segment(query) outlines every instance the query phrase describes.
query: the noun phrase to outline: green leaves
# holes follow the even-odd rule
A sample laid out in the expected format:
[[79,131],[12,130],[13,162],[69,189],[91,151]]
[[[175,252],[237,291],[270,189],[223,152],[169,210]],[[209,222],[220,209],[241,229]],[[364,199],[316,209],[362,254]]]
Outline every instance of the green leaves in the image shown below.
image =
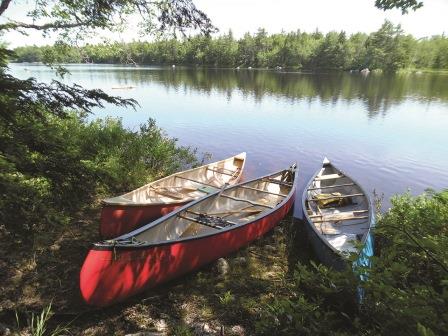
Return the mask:
[[423,6],[423,2],[422,1],[414,0],[376,0],[375,2],[375,6],[381,9],[385,10],[389,10],[394,8],[401,9],[403,14],[407,14],[408,10],[409,9],[415,10],[414,11]]
[[207,35],[217,30],[205,13],[198,9],[191,0],[167,0],[157,1],[135,0],[118,0],[62,1],[36,1],[32,9],[25,14],[32,19],[28,22],[11,21],[0,25],[0,31],[33,29],[41,31],[45,34],[52,32],[58,32],[61,39],[67,41],[76,41],[86,38],[98,28],[114,31],[120,30],[128,23],[138,21],[142,33],[161,34],[181,32],[183,34],[190,30],[198,30],[202,33]]
[[[336,272],[312,261],[308,264],[298,263],[290,290],[287,295],[278,295],[269,307],[264,309],[259,328],[260,334],[273,333],[284,335],[307,334],[338,335],[439,335],[446,334],[448,330],[448,274],[443,267],[448,264],[448,191],[437,193],[432,192],[416,197],[406,194],[392,198],[392,207],[379,221],[375,229],[375,256],[371,260],[372,266],[368,271],[368,277],[361,283],[356,275],[349,269],[343,272]],[[360,285],[364,291],[364,296],[361,306],[356,303],[356,290]]]
[[170,138],[150,119],[147,124],[142,125],[139,132],[133,132],[124,128],[118,119],[109,119],[87,122],[77,113],[68,113],[65,118],[59,118],[43,110],[40,117],[18,115],[13,119],[14,127],[10,127],[4,119],[0,119],[0,211],[2,221],[8,230],[28,239],[32,238],[32,234],[47,230],[53,226],[67,223],[77,212],[90,206],[97,198],[133,189],[154,179],[197,164],[195,151],[186,147],[179,147],[174,139]]

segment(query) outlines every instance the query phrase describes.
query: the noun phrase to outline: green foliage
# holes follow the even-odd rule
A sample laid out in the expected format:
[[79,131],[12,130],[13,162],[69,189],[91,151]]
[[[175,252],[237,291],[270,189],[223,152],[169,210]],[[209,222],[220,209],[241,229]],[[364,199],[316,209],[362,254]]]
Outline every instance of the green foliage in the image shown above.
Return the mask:
[[196,163],[195,151],[185,147],[178,147],[175,139],[169,138],[151,119],[136,132],[125,129],[120,120],[114,119],[97,120],[88,122],[78,114],[73,112],[63,119],[43,111],[41,117],[18,115],[12,125],[0,118],[0,187],[2,191],[0,201],[0,215],[3,223],[9,231],[21,234],[26,233],[27,237],[32,238],[31,234],[55,224],[68,222],[74,215],[101,195],[112,194],[129,190],[152,180],[190,166]]
[[183,324],[179,325],[178,325],[172,329],[172,335],[177,336],[193,336],[194,334],[194,333],[191,328],[186,325]]
[[70,332],[67,327],[62,326],[58,325],[55,329],[48,333],[47,331],[48,327],[48,323],[51,318],[53,314],[52,311],[52,307],[51,302],[47,307],[43,308],[42,312],[38,315],[34,313],[31,314],[31,318],[29,324],[29,328],[32,336],[42,336],[46,335],[55,336],[64,335]]
[[411,63],[411,56],[414,49],[413,45],[416,41],[410,36],[404,36],[400,26],[401,25],[395,26],[387,20],[378,31],[370,35],[366,42],[366,54],[368,55],[369,59],[370,68],[384,70],[390,72],[394,72],[399,69],[409,67]]
[[[150,120],[136,132],[125,129],[119,120],[110,119],[88,122],[81,117],[81,113],[90,112],[93,107],[103,107],[105,103],[124,106],[136,106],[135,100],[109,96],[101,90],[87,90],[77,85],[69,86],[54,80],[50,84],[39,83],[33,78],[21,80],[6,73],[7,60],[13,56],[4,44],[0,44],[0,224],[9,231],[27,240],[32,240],[34,234],[50,229],[54,225],[68,222],[81,210],[102,195],[128,190],[151,180],[196,163],[195,152],[189,148],[177,147],[175,139],[171,139]],[[207,34],[215,30],[207,16],[195,7],[190,0],[137,1],[133,0],[69,1],[43,1],[36,2],[25,16],[29,22],[13,20],[0,24],[0,35],[11,30],[19,31],[36,30],[46,34],[50,32],[58,34],[58,40],[53,47],[25,47],[17,49],[17,57],[27,61],[40,61],[50,65],[68,60],[77,62],[90,60],[84,51],[80,52],[74,45],[96,28],[119,30],[138,12],[141,16],[141,28],[145,33],[159,31],[168,32],[195,29]],[[110,50],[117,61],[128,62],[127,52],[120,48]],[[0,16],[7,13],[11,1],[5,0],[0,2]],[[176,45],[171,43],[169,56],[176,54]],[[129,45],[135,54],[140,52],[137,46]],[[64,74],[64,69],[56,67],[59,74]],[[79,112],[68,112],[74,109]]]
[[[380,217],[375,230],[375,237],[377,244],[372,268],[368,270],[368,279],[361,283],[351,269],[341,272],[335,272],[321,265],[298,264],[293,280],[284,295],[275,297],[270,305],[263,310],[262,316],[257,326],[260,334],[274,333],[282,335],[310,334],[359,335],[438,335],[447,334],[448,327],[448,190],[440,193],[429,193],[415,198],[407,194],[392,198],[392,207],[385,215]],[[356,305],[356,290],[360,285],[365,291],[365,297],[360,305]]]
[[386,21],[379,30],[369,35],[359,33],[348,36],[343,32],[329,32],[325,36],[319,32],[309,33],[299,31],[269,35],[263,28],[253,35],[246,33],[241,39],[235,40],[231,32],[214,38],[199,36],[189,38],[159,40],[152,42],[110,43],[84,46],[79,48],[59,43],[54,46],[36,47],[21,47],[16,49],[16,61],[41,61],[45,63],[76,63],[83,62],[137,64],[169,64],[200,65],[216,67],[280,67],[312,69],[332,69],[336,70],[369,68],[392,72],[405,68],[421,68],[448,69],[448,39],[444,36],[435,36],[428,39],[417,40],[409,35],[405,35],[400,27]]
[[33,312],[32,314],[30,324],[31,334],[34,336],[42,336],[46,333],[47,323],[48,321],[51,317],[51,305],[47,306],[49,307],[44,308],[39,316],[36,316]]
[[[0,31],[17,30],[21,31],[29,29],[39,30],[46,34],[50,32],[58,32],[61,40],[66,40],[70,38],[74,41],[85,38],[87,33],[91,33],[93,29],[98,28],[119,31],[123,29],[128,22],[138,22],[142,33],[162,33],[179,31],[184,35],[186,31],[197,29],[206,34],[216,31],[209,18],[201,10],[197,9],[192,0],[163,0],[159,1],[133,0],[95,0],[89,1],[41,0],[34,3],[30,10],[24,13],[30,19],[27,23],[16,20],[10,20],[5,23],[0,24]],[[8,7],[11,0],[3,0],[0,4],[0,15],[7,13]],[[41,23],[43,18],[45,23]]]
[[314,65],[316,68],[331,69],[346,69],[348,64],[348,42],[344,33],[331,32],[326,35],[324,39],[317,49],[315,53],[315,58]]
[[381,9],[385,10],[389,10],[394,8],[401,9],[403,14],[407,14],[408,10],[409,9],[415,10],[414,11],[423,6],[423,2],[416,0],[376,0],[375,2],[375,6]]
[[231,304],[235,299],[235,297],[232,293],[230,289],[223,294],[224,295],[219,295],[219,302],[223,305],[227,306]]

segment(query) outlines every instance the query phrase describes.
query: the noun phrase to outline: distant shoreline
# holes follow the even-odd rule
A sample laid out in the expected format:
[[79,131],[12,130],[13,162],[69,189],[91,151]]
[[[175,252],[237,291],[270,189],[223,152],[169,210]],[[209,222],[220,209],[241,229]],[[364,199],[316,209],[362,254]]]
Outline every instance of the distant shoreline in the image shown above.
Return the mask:
[[[184,69],[218,70],[250,71],[266,71],[282,73],[296,73],[313,74],[336,73],[360,73],[360,70],[356,69],[334,69],[328,68],[310,69],[306,69],[294,67],[287,67],[279,69],[278,68],[262,67],[258,68],[254,67],[217,67],[205,65],[177,64],[174,69],[171,64],[146,64],[144,63],[140,64],[118,63],[56,63],[51,66],[121,66],[130,69],[141,69],[153,67],[162,68],[169,68],[174,70],[175,68]],[[397,70],[396,74],[414,74],[427,73],[448,74],[448,69],[409,68]],[[37,66],[45,66],[46,64],[42,62],[12,61],[9,64]],[[380,70],[372,70],[371,74],[379,74],[383,72]]]
[[445,54],[448,47],[448,38],[443,35],[439,35],[423,39],[418,39],[403,32],[400,26],[386,20],[377,31],[369,34],[361,33],[348,34],[334,31],[324,34],[318,31],[311,33],[298,31],[269,34],[262,27],[254,34],[246,34],[240,38],[235,38],[231,32],[220,36],[210,37],[198,35],[180,39],[172,38],[149,42],[141,41],[89,44],[79,47],[67,44],[59,44],[51,46],[25,46],[14,49],[16,61],[41,61],[48,64],[65,63],[85,63],[141,65],[198,66],[211,68],[262,69],[321,71],[336,71],[369,69],[370,71],[399,72],[403,69],[415,69],[448,70],[448,59]]

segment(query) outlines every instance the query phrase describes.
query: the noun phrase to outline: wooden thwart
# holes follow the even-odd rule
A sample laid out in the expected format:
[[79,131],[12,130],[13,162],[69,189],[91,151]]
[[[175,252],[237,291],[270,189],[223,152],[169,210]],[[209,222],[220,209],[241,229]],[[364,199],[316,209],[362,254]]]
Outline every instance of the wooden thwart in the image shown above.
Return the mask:
[[333,222],[345,221],[350,220],[366,219],[370,217],[368,216],[361,216],[343,217],[337,217],[333,216],[335,217],[330,217],[328,218],[322,217],[322,219],[317,220],[313,220],[314,223]]
[[[174,177],[179,178],[186,180],[190,180],[189,181],[204,185],[208,186],[218,189],[220,188],[215,185],[210,184],[203,182],[195,180],[181,176],[176,175],[176,176]],[[198,191],[202,191],[200,190],[198,189]]]
[[[229,215],[241,213],[258,213],[264,211],[260,209],[251,209],[253,210],[245,209],[239,209],[237,210],[231,210],[216,212],[207,212],[206,215],[213,216],[225,215]],[[192,213],[198,215],[200,215],[200,213],[190,210],[187,209],[186,212]]]
[[[347,215],[353,215],[353,216],[357,214],[368,212],[370,210],[353,210],[355,211],[343,212],[337,213],[329,215],[330,216],[332,215],[337,216],[341,216],[346,214]],[[321,214],[318,214],[314,215],[309,215],[310,218],[320,217],[324,216]]]
[[164,189],[155,188],[151,188],[151,190],[160,195],[168,197],[174,199],[181,200],[179,199],[183,199],[187,196],[183,194],[178,192],[166,190]]
[[353,186],[356,184],[354,183],[349,183],[345,184],[341,184],[337,185],[327,186],[316,187],[308,188],[308,190],[312,190],[325,189],[335,188],[349,186]]
[[235,197],[222,194],[219,196],[224,197],[237,201],[247,202],[248,203],[256,206],[260,206],[273,209],[275,207],[264,204],[240,198]]
[[316,177],[314,180],[317,181],[321,181],[325,180],[336,179],[345,177],[345,175],[341,174],[327,174],[329,175],[324,175]]
[[[240,209],[237,210],[239,211],[243,211],[251,208],[255,206],[253,205],[249,205]],[[232,213],[228,214],[226,214],[221,216],[221,218],[224,218],[232,215]]]
[[180,189],[193,190],[191,191],[198,189],[193,187],[179,186],[150,186],[151,189]]
[[265,190],[252,187],[246,186],[242,185],[244,186],[241,186],[241,188],[248,189],[261,192],[278,196],[284,197],[288,196],[286,194],[270,192],[270,191]]
[[268,178],[264,179],[262,179],[262,182],[266,182],[273,183],[281,185],[284,185],[290,187],[294,186],[290,183],[289,183],[282,181],[274,179]]
[[[258,209],[251,209],[253,210],[247,209],[238,209],[236,210],[231,210],[216,212],[210,213],[206,213],[206,215],[211,216],[219,216],[222,218],[230,216],[236,214],[242,214],[246,215],[250,214],[254,214],[262,212],[264,210]],[[201,213],[187,209],[186,212],[191,213],[197,215],[201,215]]]
[[231,172],[231,173],[238,172],[240,171],[240,167],[236,167],[236,170],[228,169],[230,168],[220,167],[214,167],[220,170]]
[[233,176],[231,177],[235,176],[235,175],[238,171],[239,170],[234,171],[230,170],[227,171],[232,172],[232,173],[225,172],[223,168],[223,170],[215,169],[214,169],[207,167],[207,170],[219,173],[224,175]]

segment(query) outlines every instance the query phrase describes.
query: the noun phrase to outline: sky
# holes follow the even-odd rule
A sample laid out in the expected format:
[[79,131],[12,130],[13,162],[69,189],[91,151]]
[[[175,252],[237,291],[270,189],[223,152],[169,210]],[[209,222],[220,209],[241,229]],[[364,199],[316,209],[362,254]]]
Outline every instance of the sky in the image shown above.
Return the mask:
[[[294,31],[299,30],[309,32],[317,30],[325,33],[331,31],[344,31],[349,34],[357,32],[370,33],[377,30],[386,18],[395,24],[400,24],[405,32],[419,38],[448,33],[448,0],[424,0],[424,6],[416,11],[411,11],[406,15],[401,15],[401,10],[393,10],[385,12],[374,7],[374,0],[194,0],[195,5],[209,16],[214,24],[220,29],[220,33],[226,33],[230,28],[236,38],[240,37],[246,32],[255,33],[259,27],[265,28],[268,33],[277,33],[283,31]],[[2,40],[7,42],[11,48],[24,45],[42,45],[54,43],[54,36],[44,37],[38,31],[25,36],[15,31],[4,35]],[[122,41],[128,41],[140,39],[135,27],[134,25],[121,34],[99,33],[95,37],[87,42],[98,43],[104,38]],[[14,1],[1,18],[0,22],[5,22],[4,17],[19,20],[26,20],[24,13],[30,8],[30,1],[19,1],[17,5]]]

